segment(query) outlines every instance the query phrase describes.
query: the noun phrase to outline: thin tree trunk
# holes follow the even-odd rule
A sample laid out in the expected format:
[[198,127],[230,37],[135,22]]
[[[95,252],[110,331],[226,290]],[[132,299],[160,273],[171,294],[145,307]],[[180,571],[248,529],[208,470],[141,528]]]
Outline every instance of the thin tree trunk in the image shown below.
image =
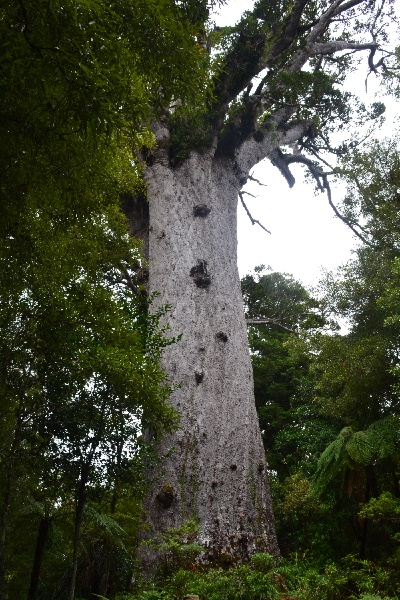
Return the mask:
[[[148,499],[147,506],[149,522],[154,532],[164,531],[168,527],[179,527],[186,519],[193,518],[200,524],[201,532],[198,541],[204,546],[203,560],[211,562],[245,560],[255,551],[278,553],[264,451],[255,407],[252,372],[237,264],[237,201],[239,185],[232,161],[212,159],[210,155],[194,153],[180,167],[173,169],[169,166],[167,154],[160,143],[156,162],[147,171],[148,192],[150,205],[150,233],[149,237],[150,291],[160,291],[158,305],[171,304],[171,310],[167,317],[173,335],[182,335],[181,341],[167,348],[162,364],[174,384],[183,384],[173,394],[171,402],[181,415],[180,430],[162,440],[158,451],[165,457]],[[154,569],[154,557],[144,557],[146,570]]]
[[0,528],[0,600],[6,600],[6,572],[5,557],[6,535],[8,515],[11,496],[11,492],[13,475],[12,471],[13,469],[13,464],[10,464],[6,480],[6,486],[1,515]]
[[46,515],[40,520],[37,536],[34,559],[32,569],[29,589],[28,593],[27,600],[35,600],[37,594],[43,557],[46,543],[48,538],[52,518]]
[[83,463],[81,471],[81,475],[78,488],[76,502],[75,521],[73,545],[72,570],[71,574],[70,585],[68,600],[74,600],[76,584],[79,549],[80,535],[86,499],[86,487],[91,465],[91,461]]
[[20,444],[22,424],[22,408],[20,404],[17,412],[14,436],[8,460],[6,475],[6,484],[0,520],[0,600],[6,600],[6,567],[5,560],[6,538],[6,534],[8,522],[8,516],[11,498],[13,481],[15,476],[15,455]]

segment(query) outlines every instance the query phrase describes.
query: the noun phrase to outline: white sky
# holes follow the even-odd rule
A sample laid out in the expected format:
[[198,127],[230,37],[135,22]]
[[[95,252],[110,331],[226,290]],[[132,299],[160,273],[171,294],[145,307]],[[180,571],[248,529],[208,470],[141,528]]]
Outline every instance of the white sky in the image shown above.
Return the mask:
[[[327,195],[319,193],[314,195],[315,186],[311,183],[304,183],[303,171],[300,166],[293,167],[292,171],[296,178],[296,185],[291,190],[279,171],[266,160],[256,166],[252,174],[267,187],[261,187],[253,183],[247,184],[245,189],[257,196],[257,199],[245,194],[244,199],[254,219],[258,219],[271,233],[271,235],[262,230],[258,225],[252,225],[242,206],[239,204],[238,243],[238,264],[241,277],[252,270],[259,264],[270,265],[274,270],[289,273],[308,286],[315,285],[320,278],[322,269],[333,270],[351,258],[351,250],[356,247],[355,236],[334,214],[328,203]],[[365,93],[364,81],[368,70],[366,56],[358,79],[352,75],[352,86],[366,104],[379,100],[385,101],[372,77],[368,78],[368,93]],[[233,24],[238,21],[243,11],[252,7],[253,0],[229,0],[228,5],[219,9],[219,13],[215,18],[217,24]],[[391,135],[398,110],[392,98],[385,102],[387,106],[386,126],[380,131],[380,135]],[[344,187],[332,189],[333,200],[336,205],[346,191]]]

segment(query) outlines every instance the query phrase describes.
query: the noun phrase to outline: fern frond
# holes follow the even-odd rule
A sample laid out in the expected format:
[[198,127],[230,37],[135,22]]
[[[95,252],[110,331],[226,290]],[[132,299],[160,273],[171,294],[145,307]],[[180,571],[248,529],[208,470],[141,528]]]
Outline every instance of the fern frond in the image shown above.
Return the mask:
[[393,456],[400,448],[400,422],[398,418],[394,417],[388,417],[372,423],[366,432],[366,433],[370,441],[374,454],[377,459],[384,459]]
[[346,450],[348,454],[352,461],[358,465],[366,466],[372,462],[374,454],[373,450],[374,450],[371,440],[367,433],[364,431],[355,432],[351,439],[347,445]]
[[85,509],[85,516],[89,518],[94,524],[100,528],[107,538],[113,543],[125,549],[123,539],[127,537],[127,533],[111,516],[104,514],[100,513],[88,505]]
[[318,461],[316,472],[314,476],[314,484],[318,492],[321,492],[325,489],[332,479],[336,477],[340,472],[344,472],[349,465],[345,450],[349,440],[352,438],[353,434],[351,427],[347,427],[342,429],[338,436],[324,451],[321,455]]

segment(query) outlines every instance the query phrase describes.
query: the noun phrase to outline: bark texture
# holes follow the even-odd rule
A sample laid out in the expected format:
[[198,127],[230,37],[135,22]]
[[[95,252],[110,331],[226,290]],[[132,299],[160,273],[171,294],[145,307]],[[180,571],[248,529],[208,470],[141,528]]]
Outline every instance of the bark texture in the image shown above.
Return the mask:
[[[292,186],[295,181],[289,165],[301,163],[314,179],[320,191],[325,191],[337,217],[347,222],[332,204],[324,154],[332,151],[329,136],[335,122],[340,129],[350,120],[348,96],[338,90],[349,57],[336,55],[344,50],[369,52],[368,66],[372,72],[385,68],[385,56],[374,62],[383,5],[365,0],[335,0],[331,3],[294,0],[283,12],[280,2],[260,2],[226,34],[221,48],[221,68],[215,72],[212,98],[193,108],[177,104],[154,127],[157,146],[143,152],[150,210],[149,242],[150,290],[160,292],[159,303],[172,305],[168,318],[174,336],[182,335],[181,341],[167,349],[163,365],[173,384],[181,384],[170,399],[181,415],[181,429],[160,441],[160,452],[164,457],[160,475],[152,487],[147,506],[150,532],[160,532],[195,517],[202,528],[198,541],[205,547],[204,560],[245,560],[254,550],[278,554],[264,454],[254,402],[252,374],[237,266],[236,214],[238,193],[253,166],[268,157]],[[364,31],[369,32],[373,40],[366,44]],[[137,206],[125,210],[133,217]],[[192,150],[207,147],[203,152]]]
[[182,335],[181,340],[167,349],[162,365],[174,383],[182,386],[173,393],[171,402],[181,415],[180,429],[174,434],[166,436],[160,444],[160,452],[164,457],[161,473],[152,487],[147,506],[149,525],[158,533],[168,527],[177,527],[190,518],[198,519],[201,529],[198,541],[206,548],[203,559],[207,561],[230,561],[243,560],[256,550],[278,554],[265,458],[254,400],[252,372],[237,264],[237,200],[240,187],[233,160],[212,158],[210,153],[193,153],[181,166],[173,169],[169,165],[167,151],[160,143],[154,163],[147,170],[150,217],[149,239],[150,291],[160,291],[159,303],[172,305],[167,318],[174,336]]

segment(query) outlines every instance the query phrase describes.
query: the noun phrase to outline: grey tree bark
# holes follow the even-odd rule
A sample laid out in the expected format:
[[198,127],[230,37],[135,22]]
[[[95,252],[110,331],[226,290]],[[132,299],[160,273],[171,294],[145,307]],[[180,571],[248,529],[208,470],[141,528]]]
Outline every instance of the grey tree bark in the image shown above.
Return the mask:
[[163,531],[167,527],[177,527],[190,518],[198,519],[201,529],[198,541],[205,547],[205,560],[243,560],[257,550],[278,554],[265,457],[254,401],[252,372],[237,264],[237,205],[240,178],[232,160],[213,157],[211,151],[203,154],[195,152],[178,168],[169,166],[167,150],[162,143],[162,135],[169,135],[163,130],[153,164],[146,171],[150,212],[149,247],[150,278],[149,289],[161,293],[155,304],[171,304],[171,310],[167,317],[173,336],[182,336],[179,342],[167,348],[162,364],[174,384],[182,384],[173,394],[170,402],[181,414],[180,430],[163,438],[159,449],[164,458],[160,476],[153,484],[147,506],[149,523],[154,531]]
[[[255,406],[252,371],[237,261],[237,214],[238,194],[250,168],[264,156],[273,155],[280,145],[288,144],[299,137],[310,124],[306,122],[283,132],[275,133],[259,143],[251,141],[243,145],[234,157],[220,156],[215,147],[203,152],[193,151],[180,166],[172,167],[169,158],[169,129],[159,122],[155,128],[157,145],[145,174],[148,189],[149,211],[149,291],[159,293],[154,309],[169,303],[171,310],[166,317],[172,336],[181,336],[181,340],[167,348],[162,365],[174,385],[179,385],[170,400],[181,416],[180,427],[176,433],[164,437],[159,446],[159,454],[165,458],[158,470],[160,474],[152,486],[146,506],[150,532],[161,532],[170,527],[177,527],[189,519],[196,519],[200,526],[199,542],[205,549],[202,560],[227,562],[244,561],[257,550],[279,555],[265,456]],[[148,551],[149,571],[154,555]]]
[[[206,561],[245,561],[255,550],[279,554],[275,532],[266,464],[254,402],[252,374],[237,266],[236,214],[238,194],[254,165],[268,157],[281,172],[291,187],[295,182],[289,166],[294,162],[305,165],[320,190],[326,190],[331,203],[326,159],[317,164],[320,155],[332,150],[328,133],[336,121],[341,128],[348,117],[348,97],[337,90],[347,58],[330,58],[342,50],[369,51],[368,67],[375,72],[384,65],[383,58],[373,62],[378,47],[375,29],[383,14],[381,7],[365,0],[335,0],[330,3],[295,0],[283,15],[280,3],[261,3],[234,28],[222,61],[223,67],[214,76],[213,98],[200,107],[180,107],[176,105],[174,114],[162,117],[154,127],[157,146],[146,154],[145,178],[148,186],[149,216],[149,291],[161,293],[154,306],[169,304],[172,308],[167,317],[173,336],[181,336],[181,341],[167,348],[162,362],[172,384],[181,385],[173,393],[171,402],[181,415],[180,429],[175,433],[164,437],[159,446],[162,465],[150,491],[146,507],[150,534],[181,525],[186,519],[195,518],[201,527],[198,539],[205,549],[202,558]],[[356,11],[365,28],[359,26],[360,39],[352,43],[353,17],[346,22],[347,11]],[[142,230],[142,213],[132,204],[131,231]],[[199,138],[202,151],[196,150],[196,134],[189,148],[185,143],[193,135],[192,126]],[[174,138],[181,146],[170,142],[170,129],[183,135]],[[368,31],[373,40],[367,44],[363,38],[363,31]],[[149,552],[147,568],[151,572],[153,556]],[[343,30],[334,27],[339,20]]]

